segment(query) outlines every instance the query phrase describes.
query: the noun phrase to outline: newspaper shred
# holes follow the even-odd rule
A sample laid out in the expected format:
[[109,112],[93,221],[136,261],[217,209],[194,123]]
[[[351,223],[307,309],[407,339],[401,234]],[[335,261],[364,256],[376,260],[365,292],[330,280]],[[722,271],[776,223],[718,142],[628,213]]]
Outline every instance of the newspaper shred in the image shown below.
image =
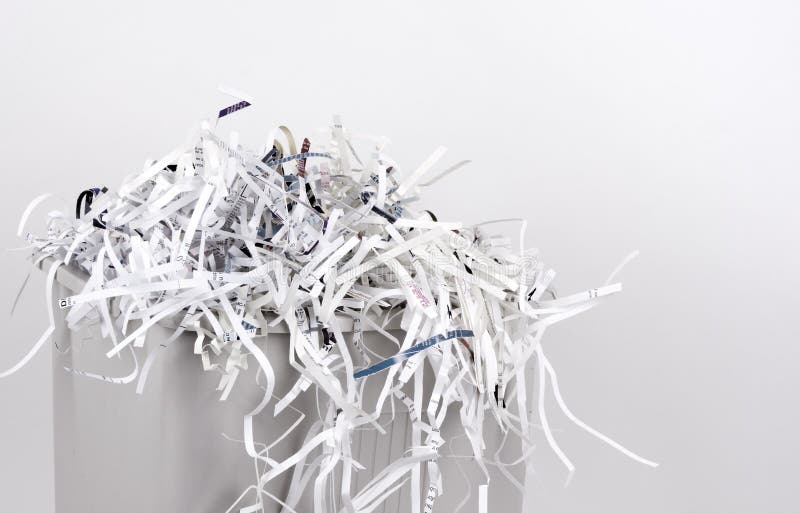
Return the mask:
[[[177,327],[171,340],[188,331],[196,335],[195,352],[205,368],[222,373],[223,400],[249,360],[256,360],[265,383],[264,400],[243,419],[244,448],[262,471],[253,486],[259,499],[239,511],[264,512],[266,500],[278,500],[263,491],[269,481],[286,472],[303,473],[302,462],[315,451],[326,458],[316,472],[339,465],[346,475],[360,465],[352,459],[350,432],[355,428],[381,429],[374,419],[395,399],[405,404],[417,430],[414,445],[361,490],[350,490],[350,479],[341,480],[341,511],[370,512],[415,472],[413,503],[430,513],[449,476],[439,476],[437,458],[444,441],[438,434],[451,403],[461,404],[461,424],[479,465],[483,460],[482,419],[491,417],[504,431],[522,439],[524,458],[530,460],[533,426],[541,427],[548,443],[570,473],[575,469],[548,424],[544,403],[549,384],[560,410],[578,426],[638,462],[656,466],[581,421],[566,406],[541,341],[548,326],[595,307],[603,297],[622,290],[612,276],[604,286],[561,297],[551,287],[554,275],[524,244],[526,222],[521,223],[519,249],[491,234],[486,225],[471,226],[441,221],[428,210],[413,206],[420,190],[465,164],[441,167],[446,148],[438,148],[416,168],[406,173],[384,153],[385,138],[353,135],[338,117],[322,136],[303,138],[299,150],[291,130],[279,126],[261,152],[243,148],[234,132],[225,139],[215,129],[221,119],[251,104],[239,95],[239,101],[219,111],[217,119],[203,124],[187,143],[125,178],[119,189],[96,186],[80,193],[75,213],[50,211],[45,235],[24,234],[36,263],[51,262],[47,286],[48,299],[58,266],[80,269],[89,277],[81,293],[56,300],[71,328],[99,323],[113,344],[106,356],[143,347],[149,328],[170,318]],[[323,426],[293,458],[272,461],[253,435],[253,416],[279,414],[298,395],[313,386],[337,413],[319,419]],[[270,361],[255,342],[280,323],[287,327],[295,367],[301,374],[297,387],[273,406],[274,367],[291,363]],[[405,334],[396,356],[374,363],[362,346],[362,326],[377,323],[382,334],[398,318]],[[428,365],[436,379],[426,405],[406,395],[401,388]],[[140,394],[157,351],[152,353],[130,375],[116,379],[80,371],[81,376],[117,383],[136,383]],[[22,361],[0,376],[7,376],[22,367],[54,332],[54,315],[50,311],[50,326]],[[284,506],[289,512],[312,478],[294,479]],[[364,380],[383,390],[375,404],[364,403]],[[27,208],[18,227],[21,236],[34,209],[49,198],[43,194]],[[534,368],[537,396],[529,398],[526,368]],[[481,513],[487,510],[487,487],[476,482]],[[326,497],[315,497],[316,513],[332,511]],[[421,465],[427,465],[428,484],[419,482]],[[352,334],[352,344],[342,344],[343,333]],[[361,155],[355,152],[360,143],[370,148]]]

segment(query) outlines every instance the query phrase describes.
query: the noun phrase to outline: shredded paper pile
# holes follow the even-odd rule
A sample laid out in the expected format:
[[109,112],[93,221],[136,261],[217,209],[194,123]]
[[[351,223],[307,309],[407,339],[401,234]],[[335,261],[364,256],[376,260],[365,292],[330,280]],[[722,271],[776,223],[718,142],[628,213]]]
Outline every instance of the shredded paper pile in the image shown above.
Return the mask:
[[[438,471],[438,454],[445,441],[438,433],[446,416],[456,415],[477,464],[486,470],[482,426],[494,422],[505,434],[522,439],[521,465],[531,458],[532,433],[538,429],[571,474],[573,467],[549,427],[544,404],[548,386],[562,412],[574,423],[637,461],[655,466],[582,422],[566,407],[540,341],[548,326],[594,307],[604,297],[622,289],[611,277],[604,285],[578,294],[558,296],[550,286],[555,273],[538,260],[537,251],[524,248],[525,222],[511,219],[521,227],[519,247],[490,232],[492,222],[474,226],[440,220],[417,202],[420,190],[453,172],[467,162],[443,165],[445,148],[438,148],[415,169],[405,170],[384,153],[388,139],[349,132],[337,117],[321,135],[296,141],[288,128],[278,127],[260,152],[242,147],[235,132],[225,137],[217,134],[219,120],[251,104],[245,99],[219,112],[217,120],[203,123],[184,145],[126,178],[118,189],[99,187],[81,192],[74,212],[49,212],[45,235],[24,233],[32,212],[47,196],[36,198],[24,213],[19,230],[33,249],[35,264],[49,264],[48,293],[60,265],[82,271],[88,278],[81,293],[49,302],[66,309],[69,328],[99,324],[113,345],[106,355],[142,349],[151,327],[169,320],[178,328],[164,345],[186,333],[196,336],[194,351],[206,371],[219,373],[222,400],[229,396],[247,363],[258,365],[264,398],[244,419],[243,445],[260,470],[252,504],[240,511],[265,511],[267,501],[277,501],[290,512],[301,493],[314,493],[315,483],[336,466],[342,479],[335,507],[326,494],[315,494],[315,511],[371,512],[413,475],[412,503],[416,511],[433,511],[437,496],[447,492],[448,476]],[[352,489],[351,474],[363,467],[352,457],[351,434],[354,429],[383,429],[376,420],[389,403],[397,400],[406,405],[413,431],[406,452],[360,490]],[[290,459],[275,462],[262,447],[272,441],[254,439],[253,417],[278,415],[297,397],[315,387],[333,412],[318,419],[318,432]],[[290,361],[269,361],[262,348],[277,325],[284,325],[290,344]],[[135,384],[141,393],[158,350],[151,351],[131,375],[117,378],[81,372],[85,378]],[[292,366],[298,373],[297,384],[283,397],[273,397],[275,366]],[[423,402],[401,390],[427,367],[436,377]],[[396,353],[388,358],[377,356],[362,340],[367,329],[394,342]],[[295,473],[288,497],[277,498],[266,492],[266,484],[285,472]],[[54,332],[54,312],[50,312],[51,325],[24,360],[1,376],[17,371]],[[325,446],[324,458],[315,467],[300,463]],[[365,401],[365,384],[380,391],[377,401]]]

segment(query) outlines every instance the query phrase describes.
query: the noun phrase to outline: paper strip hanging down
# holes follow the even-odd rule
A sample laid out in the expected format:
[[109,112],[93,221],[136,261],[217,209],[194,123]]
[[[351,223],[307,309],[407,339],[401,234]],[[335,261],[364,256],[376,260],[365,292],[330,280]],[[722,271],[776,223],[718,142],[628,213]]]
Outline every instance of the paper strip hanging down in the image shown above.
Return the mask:
[[[503,431],[521,438],[524,456],[512,464],[529,465],[535,425],[542,425],[544,437],[571,474],[573,467],[548,424],[544,405],[548,383],[563,414],[577,426],[642,464],[657,466],[580,421],[565,405],[552,365],[545,357],[542,336],[547,326],[587,310],[621,288],[617,282],[560,298],[551,287],[554,273],[537,259],[537,250],[525,249],[523,222],[518,247],[480,227],[439,221],[429,208],[415,207],[421,189],[464,165],[445,162],[442,146],[406,173],[385,152],[386,138],[351,134],[337,115],[325,134],[303,139],[299,150],[290,129],[276,128],[260,153],[240,146],[236,132],[224,137],[217,129],[222,119],[253,103],[246,95],[229,93],[241,101],[220,110],[216,119],[204,122],[187,143],[126,178],[117,190],[100,185],[78,192],[78,204],[49,211],[43,234],[24,233],[34,211],[54,198],[44,194],[33,200],[20,219],[19,232],[30,246],[34,263],[53,262],[47,280],[48,299],[58,267],[84,273],[89,277],[81,292],[57,300],[71,329],[98,323],[113,345],[109,357],[125,349],[139,353],[149,328],[159,323],[178,327],[164,346],[185,332],[196,333],[195,351],[205,369],[223,373],[223,401],[250,355],[255,358],[266,381],[264,401],[243,419],[246,454],[258,461],[257,503],[237,506],[241,511],[265,511],[264,500],[278,500],[291,511],[311,479],[302,478],[305,458],[324,453],[328,467],[340,465],[347,476],[354,465],[347,425],[382,430],[374,421],[388,401],[402,400],[414,425],[414,445],[359,491],[348,478],[341,483],[341,512],[371,511],[410,479],[414,509],[431,511],[452,476],[440,475],[436,462],[443,440],[437,435],[452,402],[464,404],[459,421],[479,463],[483,461],[482,420],[487,409]],[[337,415],[319,419],[323,429],[290,459],[275,462],[257,449],[262,443],[253,439],[252,420],[255,415],[276,415],[312,386],[336,407]],[[293,390],[272,409],[273,367],[290,363],[270,361],[254,341],[279,323],[286,325],[294,352],[292,358],[301,374]],[[400,344],[397,354],[371,365],[362,331],[369,329]],[[129,377],[115,378],[70,369],[84,379],[100,379],[119,386],[133,381],[141,394],[157,349]],[[437,377],[429,400],[405,395],[400,389],[428,366]],[[0,374],[0,378],[19,370],[54,332],[53,301],[48,301],[50,325],[21,361]],[[267,483],[284,472],[296,473],[287,497],[275,498],[264,490]],[[381,381],[384,392],[376,404],[365,404],[361,377]],[[488,488],[475,482],[481,512],[486,511]],[[526,388],[526,369],[532,368],[535,361],[536,394]],[[405,335],[401,342],[387,331],[398,318]],[[316,497],[316,513],[326,513],[326,497]],[[342,333],[353,333],[347,343]],[[427,445],[420,436],[429,432]]]

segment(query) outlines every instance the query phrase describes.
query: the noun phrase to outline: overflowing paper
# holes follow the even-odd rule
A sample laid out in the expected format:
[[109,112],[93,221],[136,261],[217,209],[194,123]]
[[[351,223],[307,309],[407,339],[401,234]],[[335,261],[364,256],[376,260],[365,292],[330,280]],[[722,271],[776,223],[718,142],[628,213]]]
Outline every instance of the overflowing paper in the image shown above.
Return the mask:
[[[315,493],[315,513],[371,511],[411,477],[414,512],[435,510],[436,498],[446,491],[448,477],[439,473],[440,428],[453,403],[477,464],[484,468],[483,419],[522,439],[523,451],[515,466],[529,463],[534,429],[543,429],[545,438],[571,474],[574,468],[549,426],[544,404],[549,384],[560,410],[578,426],[639,462],[655,466],[579,420],[567,407],[541,342],[548,326],[595,307],[603,297],[622,290],[615,282],[577,294],[559,297],[551,287],[554,275],[525,244],[525,222],[521,222],[519,248],[490,232],[490,224],[471,226],[437,219],[434,206],[415,206],[421,189],[445,177],[465,163],[445,163],[445,148],[438,148],[416,168],[403,169],[384,152],[388,139],[352,133],[337,116],[322,136],[298,141],[287,127],[276,128],[261,152],[242,147],[235,132],[225,137],[219,134],[220,119],[249,106],[253,100],[239,96],[234,104],[219,111],[217,120],[204,123],[186,143],[126,178],[118,188],[95,187],[79,193],[76,210],[49,211],[45,233],[35,235],[24,231],[35,208],[53,200],[45,195],[35,199],[22,216],[19,230],[33,250],[33,261],[50,263],[47,294],[60,265],[82,270],[88,278],[82,291],[72,296],[48,300],[51,324],[22,362],[0,376],[15,372],[36,353],[54,330],[53,306],[68,309],[65,320],[72,329],[98,323],[112,344],[108,357],[129,351],[137,364],[129,376],[110,377],[77,370],[85,378],[121,384],[135,382],[138,392],[147,393],[145,383],[158,349],[137,360],[151,326],[168,320],[177,327],[165,346],[185,332],[196,336],[194,351],[206,370],[219,373],[222,400],[228,397],[247,363],[256,362],[265,385],[264,399],[243,419],[244,447],[262,470],[253,486],[255,503],[231,506],[250,512],[263,511],[266,501],[277,500],[286,511],[294,511],[298,497],[336,466],[341,471],[341,492],[333,501],[324,493]],[[362,467],[351,455],[352,429],[382,429],[375,419],[397,400],[413,425],[412,443],[404,454],[361,489],[352,489],[351,473]],[[269,458],[264,447],[273,441],[253,440],[253,417],[278,414],[313,386],[336,414],[322,417],[303,447],[284,462]],[[269,361],[263,349],[270,330],[284,324],[291,340],[291,361]],[[364,327],[397,341],[396,355],[381,360],[364,345]],[[292,365],[299,373],[299,380],[286,396],[274,399],[274,367]],[[425,395],[406,396],[402,388],[427,367],[435,376],[433,388]],[[266,484],[287,471],[295,474],[287,497],[277,498],[265,492]],[[484,513],[492,489],[475,482],[474,495]],[[377,402],[365,402],[364,386],[381,389]],[[324,455],[315,465],[304,464],[311,453]],[[393,339],[390,329],[402,328],[402,339]],[[423,465],[428,482],[419,482]]]

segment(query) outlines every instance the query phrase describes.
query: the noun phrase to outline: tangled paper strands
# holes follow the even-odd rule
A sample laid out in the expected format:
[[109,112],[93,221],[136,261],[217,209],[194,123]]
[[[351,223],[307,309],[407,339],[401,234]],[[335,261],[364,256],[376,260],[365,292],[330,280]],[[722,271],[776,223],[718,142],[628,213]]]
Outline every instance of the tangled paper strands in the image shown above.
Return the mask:
[[[257,503],[240,511],[261,511],[274,497],[264,492],[265,485],[281,473],[299,468],[291,461],[277,462],[267,457],[253,438],[253,416],[278,414],[302,391],[314,385],[332,408],[318,436],[312,437],[301,453],[332,446],[318,470],[340,464],[344,474],[339,512],[370,512],[425,462],[429,483],[412,490],[414,509],[429,512],[445,486],[435,458],[445,441],[438,433],[450,404],[460,404],[461,423],[477,463],[485,472],[481,426],[485,417],[494,419],[503,431],[522,438],[525,458],[530,458],[533,423],[540,424],[548,443],[570,472],[574,469],[549,428],[543,402],[548,382],[561,411],[575,424],[639,462],[655,466],[577,419],[562,400],[554,371],[540,343],[546,327],[596,306],[601,298],[622,289],[611,282],[619,267],[602,287],[559,298],[550,286],[554,276],[524,245],[525,223],[521,224],[519,249],[479,227],[439,221],[431,212],[413,207],[418,191],[464,164],[457,164],[426,180],[446,151],[440,147],[416,169],[406,174],[384,152],[385,138],[352,135],[336,116],[325,141],[304,139],[299,150],[289,129],[277,128],[264,151],[254,152],[240,146],[235,132],[225,141],[205,122],[188,143],[126,178],[118,190],[98,188],[81,193],[75,214],[49,212],[46,236],[26,234],[36,265],[49,258],[48,295],[59,265],[77,267],[89,276],[81,293],[57,300],[71,329],[97,323],[114,344],[107,356],[143,347],[149,328],[170,317],[180,323],[171,340],[186,332],[196,332],[195,350],[205,369],[220,372],[224,400],[249,360],[255,360],[266,383],[264,399],[244,419],[244,447],[263,471],[255,485]],[[351,457],[349,432],[356,427],[382,429],[375,421],[388,400],[397,398],[424,414],[412,423],[417,444],[362,490],[349,490],[349,474],[359,466]],[[382,330],[398,319],[405,335],[395,357],[375,362],[359,343],[365,323]],[[282,322],[288,327],[291,361],[271,362],[254,341]],[[427,362],[436,377],[427,404],[417,405],[400,390]],[[274,388],[273,366],[289,364],[301,374],[300,385],[269,410]],[[118,383],[136,382],[141,393],[156,350],[130,375],[116,379],[80,371],[86,377]],[[525,367],[535,361],[538,420],[529,419]],[[5,377],[22,367],[54,332],[54,315],[51,310],[49,327],[22,362],[0,375]],[[365,404],[363,385],[366,378],[383,389],[376,404]],[[19,225],[20,236],[32,211],[47,197],[42,195],[29,205]],[[325,497],[315,497],[316,513],[335,511]],[[251,104],[242,100],[218,113],[221,118]],[[356,153],[357,142],[371,146],[368,154]],[[351,354],[343,334],[348,332],[357,351]],[[292,487],[308,484],[307,479],[292,481]]]

